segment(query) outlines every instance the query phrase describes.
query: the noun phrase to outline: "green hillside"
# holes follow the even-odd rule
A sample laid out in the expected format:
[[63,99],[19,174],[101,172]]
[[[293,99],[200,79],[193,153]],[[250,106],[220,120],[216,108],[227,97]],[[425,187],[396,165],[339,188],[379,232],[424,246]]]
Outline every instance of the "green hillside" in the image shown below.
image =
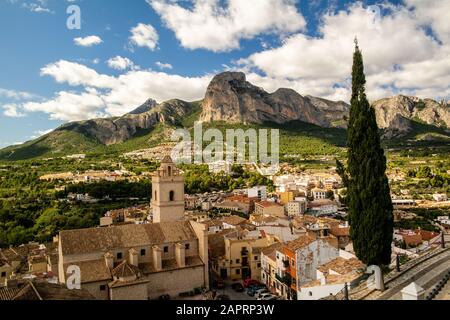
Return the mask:
[[[194,102],[191,113],[181,119],[177,120],[174,124],[161,123],[152,128],[139,131],[130,139],[122,143],[107,146],[89,136],[87,133],[71,130],[67,126],[37,139],[17,146],[13,146],[0,150],[0,160],[5,161],[25,160],[39,158],[59,157],[67,155],[83,153],[104,158],[115,157],[127,152],[154,147],[161,143],[170,141],[170,135],[173,129],[180,127],[189,128],[193,136],[193,124],[198,120],[202,110],[200,102]],[[287,157],[305,157],[327,155],[340,155],[345,151],[346,139],[346,130],[335,128],[325,128],[299,121],[294,121],[281,125],[269,122],[263,125],[231,124],[221,122],[203,123],[203,130],[210,128],[218,129],[225,134],[226,129],[264,129],[276,128],[280,130],[280,155]],[[448,145],[450,141],[450,134],[448,130],[417,122],[413,122],[413,130],[405,137],[384,141],[384,145],[389,148],[410,148]]]
[[99,142],[92,139],[83,134],[77,132],[64,130],[57,130],[35,140],[29,141],[21,145],[8,147],[0,150],[0,160],[12,161],[46,157],[58,157],[71,154],[83,153],[88,152],[99,145]]

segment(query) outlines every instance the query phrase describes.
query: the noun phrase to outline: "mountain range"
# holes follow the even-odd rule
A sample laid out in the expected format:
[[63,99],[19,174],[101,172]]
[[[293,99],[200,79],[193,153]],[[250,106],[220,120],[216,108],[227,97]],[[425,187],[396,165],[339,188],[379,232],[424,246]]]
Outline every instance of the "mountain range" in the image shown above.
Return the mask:
[[[209,85],[203,101],[189,102],[175,99],[160,103],[150,99],[133,111],[120,117],[87,120],[68,123],[43,136],[20,145],[13,146],[0,150],[0,160],[18,160],[47,156],[57,156],[96,150],[105,150],[109,147],[126,151],[147,146],[149,141],[153,139],[155,143],[161,142],[168,137],[166,130],[176,127],[191,127],[197,119],[207,123],[221,122],[232,125],[284,125],[293,123],[317,126],[324,129],[346,129],[350,106],[341,100],[337,102],[310,96],[303,96],[291,89],[280,88],[273,93],[269,93],[247,81],[245,74],[238,72],[226,72],[216,75]],[[441,140],[450,141],[450,110],[449,103],[401,95],[379,100],[373,103],[376,113],[378,124],[385,140],[416,138],[426,140]]]

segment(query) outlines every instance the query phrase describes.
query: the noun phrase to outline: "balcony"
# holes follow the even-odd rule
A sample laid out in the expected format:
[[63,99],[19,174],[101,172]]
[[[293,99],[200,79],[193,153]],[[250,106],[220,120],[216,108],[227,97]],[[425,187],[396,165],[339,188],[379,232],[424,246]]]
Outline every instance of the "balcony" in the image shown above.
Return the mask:
[[241,252],[241,256],[248,256],[249,255],[249,251],[247,249],[243,249]]
[[277,274],[276,275],[276,279],[282,283],[288,286],[289,287],[291,286],[292,282],[292,277],[288,274],[283,275],[285,276],[281,276]]

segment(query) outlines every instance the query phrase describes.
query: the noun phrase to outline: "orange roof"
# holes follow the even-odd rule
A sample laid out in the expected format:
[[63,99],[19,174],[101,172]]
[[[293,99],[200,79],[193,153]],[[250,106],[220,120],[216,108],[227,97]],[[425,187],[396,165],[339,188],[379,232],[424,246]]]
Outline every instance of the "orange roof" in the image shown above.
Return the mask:
[[418,234],[411,235],[407,234],[404,234],[403,237],[404,242],[405,240],[406,245],[419,245],[422,241],[422,236]]
[[295,240],[288,242],[286,245],[287,248],[293,251],[297,251],[296,250],[304,247],[307,246],[317,240],[314,238],[308,235],[301,235],[300,237]]
[[328,273],[330,269],[331,270],[341,275],[347,274],[364,267],[364,264],[359,260],[357,258],[345,259],[341,257],[339,257],[319,267],[318,270],[322,272],[323,273]]
[[423,230],[419,230],[418,229],[417,234],[421,235],[423,241],[428,241],[440,235],[439,233]]
[[340,236],[349,236],[349,227],[333,227],[335,228],[331,228],[330,233],[335,236],[337,237]]
[[281,205],[277,203],[273,202],[265,201],[260,201],[262,202],[258,202],[256,203],[266,208],[274,206],[280,207]]

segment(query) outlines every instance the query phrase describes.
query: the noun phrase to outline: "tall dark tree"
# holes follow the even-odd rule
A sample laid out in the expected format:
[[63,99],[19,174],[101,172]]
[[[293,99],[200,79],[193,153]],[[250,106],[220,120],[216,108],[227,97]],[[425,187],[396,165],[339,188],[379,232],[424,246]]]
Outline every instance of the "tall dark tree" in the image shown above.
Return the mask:
[[347,199],[349,214],[349,221],[351,226],[350,234],[355,252],[358,258],[368,265],[388,265],[391,260],[391,245],[393,238],[393,207],[390,195],[390,190],[386,173],[386,158],[382,147],[374,109],[370,106],[365,93],[365,86],[366,82],[362,54],[358,46],[357,40],[355,40],[356,47],[353,60],[352,83],[352,92],[350,116],[348,128],[348,161],[346,170],[338,162],[338,170],[347,186]]

